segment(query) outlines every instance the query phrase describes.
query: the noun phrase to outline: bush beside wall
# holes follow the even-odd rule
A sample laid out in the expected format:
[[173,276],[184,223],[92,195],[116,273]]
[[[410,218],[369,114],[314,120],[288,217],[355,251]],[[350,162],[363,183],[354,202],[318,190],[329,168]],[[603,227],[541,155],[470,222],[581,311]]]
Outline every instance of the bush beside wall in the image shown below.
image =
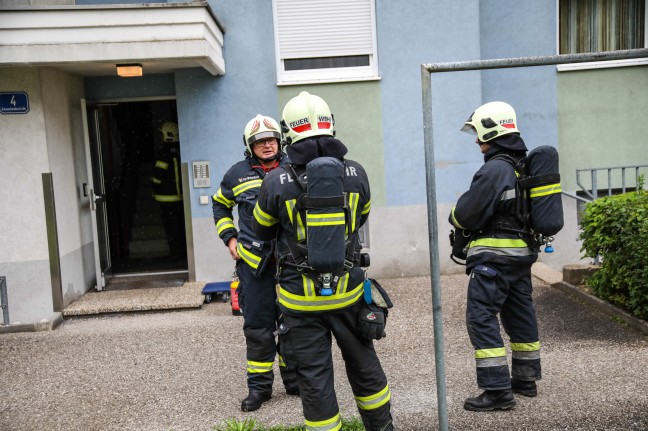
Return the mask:
[[643,188],[643,179],[641,177],[636,191],[598,199],[586,206],[580,225],[582,231],[579,237],[583,242],[581,250],[585,257],[599,257],[601,261],[599,270],[585,281],[596,296],[631,313],[638,318],[648,320],[648,193]]

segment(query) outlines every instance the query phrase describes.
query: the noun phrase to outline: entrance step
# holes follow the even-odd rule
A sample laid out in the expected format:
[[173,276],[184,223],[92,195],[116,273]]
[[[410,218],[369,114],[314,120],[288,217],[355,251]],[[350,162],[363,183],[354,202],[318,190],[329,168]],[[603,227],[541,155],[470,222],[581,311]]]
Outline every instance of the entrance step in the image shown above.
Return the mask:
[[185,282],[182,286],[174,287],[161,287],[106,291],[98,292],[93,290],[86,293],[66,307],[62,313],[64,317],[91,315],[106,313],[115,313],[200,308],[204,302],[204,296],[202,290],[205,284],[204,282]]
[[164,257],[170,255],[170,251],[166,237],[161,239],[141,240],[135,240],[130,242],[130,252],[129,257],[133,259],[142,258],[151,258]]
[[136,226],[162,225],[162,220],[159,211],[154,212],[136,212],[133,216],[133,225]]
[[166,239],[166,234],[163,226],[157,225],[146,225],[144,226],[136,226],[131,229],[131,237],[132,241],[144,240],[159,239]]

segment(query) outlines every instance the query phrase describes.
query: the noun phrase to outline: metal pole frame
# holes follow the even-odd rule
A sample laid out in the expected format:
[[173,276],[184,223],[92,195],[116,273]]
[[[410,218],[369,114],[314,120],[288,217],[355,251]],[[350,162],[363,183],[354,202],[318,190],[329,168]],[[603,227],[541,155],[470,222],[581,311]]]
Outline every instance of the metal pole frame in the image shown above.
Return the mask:
[[617,51],[547,56],[495,59],[441,63],[421,64],[422,99],[427,196],[430,259],[435,358],[438,408],[439,430],[447,431],[448,427],[444,354],[440,276],[439,265],[438,233],[434,151],[431,77],[432,73],[506,68],[527,67],[614,60],[641,58],[648,57],[648,49],[634,49]]
[[9,316],[8,301],[6,277],[0,275],[0,307],[2,308],[3,318],[3,323],[5,326],[10,324]]

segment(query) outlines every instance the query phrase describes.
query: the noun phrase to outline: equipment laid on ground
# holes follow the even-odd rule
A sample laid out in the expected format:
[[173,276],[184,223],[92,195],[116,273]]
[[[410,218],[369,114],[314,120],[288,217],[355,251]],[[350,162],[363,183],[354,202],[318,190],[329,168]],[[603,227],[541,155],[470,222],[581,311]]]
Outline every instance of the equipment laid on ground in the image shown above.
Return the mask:
[[242,315],[242,311],[239,305],[237,287],[238,289],[239,281],[235,275],[231,282],[217,282],[207,283],[202,290],[202,294],[205,295],[205,303],[209,304],[214,301],[220,300],[222,302],[226,302],[230,301],[233,315],[237,316]]
[[220,300],[222,302],[227,302],[230,296],[230,282],[212,282],[205,285],[202,290],[202,294],[205,295],[205,303],[210,303],[214,301]]
[[238,290],[239,282],[238,278],[235,273],[232,280],[230,284],[230,289],[231,301],[232,315],[239,316],[243,315],[239,302],[239,297]]

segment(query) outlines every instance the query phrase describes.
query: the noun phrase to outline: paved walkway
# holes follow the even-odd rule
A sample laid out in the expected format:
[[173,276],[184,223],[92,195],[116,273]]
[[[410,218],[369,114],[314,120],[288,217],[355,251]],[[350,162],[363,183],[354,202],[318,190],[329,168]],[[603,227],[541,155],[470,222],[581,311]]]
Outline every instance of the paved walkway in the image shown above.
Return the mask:
[[[255,412],[245,414],[238,409],[246,391],[242,318],[231,315],[229,304],[214,302],[197,309],[68,318],[54,331],[0,334],[0,431],[85,430],[208,431],[226,419],[255,418],[265,426],[302,424],[300,399],[286,395],[275,381],[275,393],[271,401]],[[617,321],[538,279],[534,279],[536,305],[542,340],[543,375],[537,399],[518,397],[517,409],[505,412],[475,413],[462,409],[464,397],[477,395],[471,347],[464,327],[466,275],[442,276],[445,358],[449,428],[453,430],[494,429],[505,430],[648,430],[648,338],[642,333]],[[392,389],[394,419],[398,430],[438,430],[430,281],[429,277],[381,280],[396,304],[389,317],[387,338],[376,343]],[[339,354],[335,348],[336,383],[342,416],[357,416]]]

